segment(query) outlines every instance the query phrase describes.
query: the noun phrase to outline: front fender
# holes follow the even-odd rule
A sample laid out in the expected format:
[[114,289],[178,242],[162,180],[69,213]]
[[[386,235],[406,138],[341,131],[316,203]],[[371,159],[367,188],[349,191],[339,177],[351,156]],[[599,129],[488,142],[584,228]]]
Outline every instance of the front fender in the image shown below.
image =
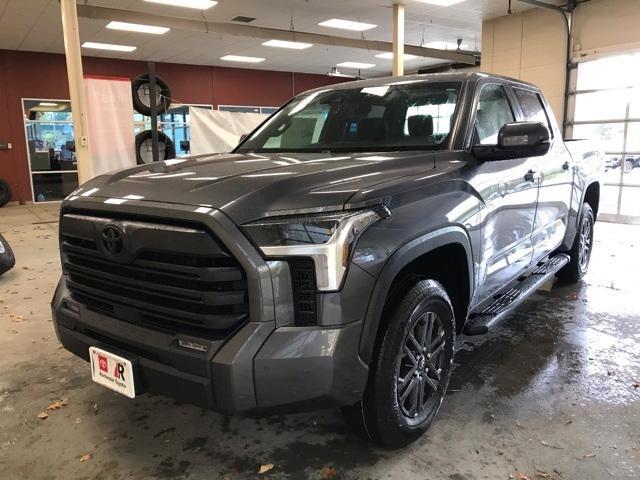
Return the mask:
[[377,280],[367,309],[360,342],[360,356],[367,364],[371,361],[379,326],[389,291],[394,280],[400,271],[407,265],[419,257],[445,245],[457,244],[463,247],[467,257],[470,292],[470,299],[473,295],[474,277],[473,260],[471,244],[468,234],[460,225],[450,225],[430,232],[420,236],[408,242],[396,250],[385,263]]

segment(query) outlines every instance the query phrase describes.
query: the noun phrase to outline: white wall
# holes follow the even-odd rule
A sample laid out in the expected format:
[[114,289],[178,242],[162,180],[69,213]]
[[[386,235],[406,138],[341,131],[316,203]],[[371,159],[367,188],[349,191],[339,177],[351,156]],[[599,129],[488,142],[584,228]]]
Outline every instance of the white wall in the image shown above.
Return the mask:
[[500,17],[483,22],[482,35],[481,70],[527,81],[537,85],[542,89],[560,124],[563,108],[565,72],[566,40],[565,29],[561,15],[558,12],[537,8],[518,14]]

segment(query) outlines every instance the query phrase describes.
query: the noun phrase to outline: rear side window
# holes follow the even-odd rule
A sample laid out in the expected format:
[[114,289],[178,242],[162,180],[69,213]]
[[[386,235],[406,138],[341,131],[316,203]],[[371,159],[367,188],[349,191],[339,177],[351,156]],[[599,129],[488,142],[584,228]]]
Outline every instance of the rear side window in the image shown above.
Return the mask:
[[524,115],[525,120],[528,121],[540,122],[547,126],[551,131],[551,126],[540,96],[535,92],[514,88],[514,90],[516,97]]
[[498,133],[502,126],[508,123],[514,122],[515,118],[512,110],[505,90],[503,86],[498,84],[488,84],[483,86],[479,97],[474,132],[474,144],[497,144]]

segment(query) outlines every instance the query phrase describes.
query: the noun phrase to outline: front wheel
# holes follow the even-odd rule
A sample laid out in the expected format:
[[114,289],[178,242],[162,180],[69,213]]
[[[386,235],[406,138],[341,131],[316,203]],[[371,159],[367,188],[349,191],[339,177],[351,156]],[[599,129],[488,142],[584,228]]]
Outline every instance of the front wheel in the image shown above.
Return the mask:
[[421,436],[431,425],[444,398],[451,374],[455,336],[455,321],[451,303],[444,289],[438,282],[431,280],[421,280],[414,285],[390,314],[376,357],[371,366],[372,370],[361,406],[361,417],[365,431],[372,440],[386,447],[397,448],[407,445]]
[[588,203],[583,204],[577,231],[570,253],[570,262],[566,265],[557,273],[557,277],[563,280],[571,282],[577,282],[587,273],[593,247],[593,237],[595,217],[592,208]]

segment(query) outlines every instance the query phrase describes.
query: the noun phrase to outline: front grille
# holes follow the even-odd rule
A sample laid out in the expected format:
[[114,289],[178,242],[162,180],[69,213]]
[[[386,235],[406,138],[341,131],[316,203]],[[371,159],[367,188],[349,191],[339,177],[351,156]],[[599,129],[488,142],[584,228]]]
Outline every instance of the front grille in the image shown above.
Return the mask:
[[[87,214],[66,213],[61,219],[61,249],[68,288],[74,298],[91,310],[155,330],[173,334],[182,333],[210,339],[224,338],[247,321],[249,312],[246,276],[240,264],[213,234],[200,225],[175,225],[137,219],[116,219]],[[101,237],[104,227],[111,224],[117,225],[124,233],[126,247],[121,254],[111,255],[104,246]]]
[[290,270],[293,295],[294,311],[294,321],[296,326],[309,326],[317,324],[316,287],[315,268],[313,260],[304,258],[300,258],[288,261]]

